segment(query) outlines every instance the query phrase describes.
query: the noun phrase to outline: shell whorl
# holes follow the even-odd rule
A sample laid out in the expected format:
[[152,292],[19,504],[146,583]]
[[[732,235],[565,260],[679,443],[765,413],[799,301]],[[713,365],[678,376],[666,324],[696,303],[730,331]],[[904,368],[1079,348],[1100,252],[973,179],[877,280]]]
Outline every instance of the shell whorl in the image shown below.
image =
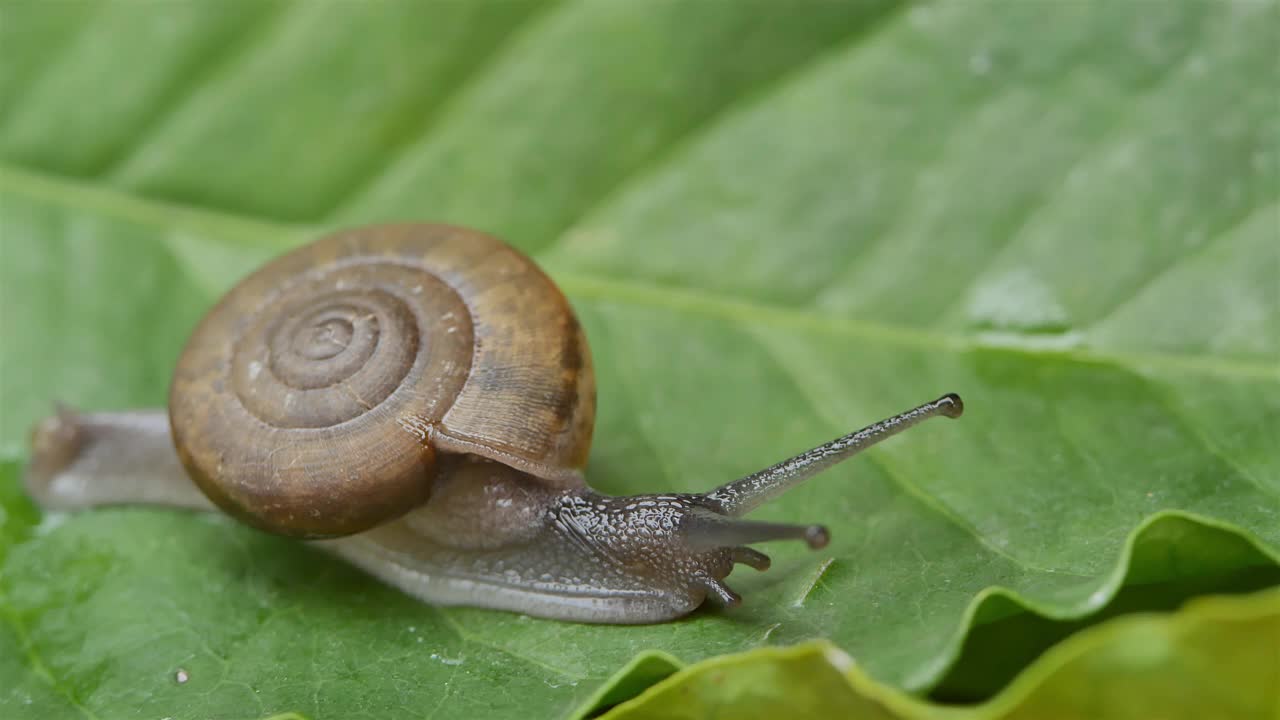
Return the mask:
[[595,397],[589,351],[575,316],[560,291],[530,260],[497,239],[474,231],[441,225],[389,225],[347,230],[321,239],[274,260],[233,288],[200,323],[178,362],[170,395],[170,415],[175,446],[189,474],[214,503],[249,523],[274,532],[309,538],[356,533],[409,511],[429,499],[437,453],[468,453],[499,461],[558,484],[579,485],[590,443]]

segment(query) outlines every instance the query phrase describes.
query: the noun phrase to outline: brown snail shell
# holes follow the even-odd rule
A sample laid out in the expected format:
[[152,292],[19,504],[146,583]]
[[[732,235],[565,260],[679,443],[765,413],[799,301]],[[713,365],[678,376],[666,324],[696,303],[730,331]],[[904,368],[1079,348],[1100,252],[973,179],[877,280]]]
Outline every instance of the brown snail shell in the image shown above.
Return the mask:
[[168,404],[173,440],[183,465],[202,491],[222,509],[259,528],[286,535],[318,537],[354,534],[396,517],[427,501],[440,453],[469,454],[504,463],[558,486],[581,486],[594,421],[595,388],[588,344],[568,301],[547,276],[525,256],[490,235],[453,226],[408,224],[365,227],[337,233],[277,258],[239,283],[207,314],[188,341],[175,370]]

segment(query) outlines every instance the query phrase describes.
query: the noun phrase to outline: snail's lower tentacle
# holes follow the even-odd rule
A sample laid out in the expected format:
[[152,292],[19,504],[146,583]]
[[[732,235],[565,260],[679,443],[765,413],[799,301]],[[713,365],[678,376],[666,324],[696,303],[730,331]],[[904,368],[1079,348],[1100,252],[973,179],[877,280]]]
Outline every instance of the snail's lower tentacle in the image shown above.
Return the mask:
[[768,555],[748,547],[742,546],[737,546],[730,549],[730,557],[733,562],[737,564],[744,564],[758,571],[762,572],[768,570],[771,566],[771,559]]
[[722,582],[722,581],[710,576],[704,576],[699,579],[700,583],[708,592],[716,597],[724,607],[731,608],[737,607],[742,604],[742,597]]
[[215,507],[188,478],[172,445],[167,414],[163,409],[104,413],[81,413],[66,407],[59,407],[56,413],[40,422],[33,431],[32,442],[33,456],[24,480],[28,493],[46,510],[72,510],[104,505],[127,504],[147,504],[212,511]]
[[786,524],[745,520],[721,515],[704,510],[689,512],[684,520],[680,531],[691,548],[700,549],[709,549],[775,540],[803,540],[813,549],[825,547],[829,540],[829,534],[826,528],[820,525]]

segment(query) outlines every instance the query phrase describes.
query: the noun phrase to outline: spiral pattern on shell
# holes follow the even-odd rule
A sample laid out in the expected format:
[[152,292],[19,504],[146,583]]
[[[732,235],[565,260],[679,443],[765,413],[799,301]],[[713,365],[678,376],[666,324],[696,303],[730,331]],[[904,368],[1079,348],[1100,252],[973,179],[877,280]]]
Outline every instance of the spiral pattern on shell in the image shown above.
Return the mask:
[[555,483],[580,484],[594,417],[594,382],[585,338],[564,296],[531,261],[492,236],[439,224],[363,227],[331,235],[276,259],[238,284],[203,318],[180,357],[169,399],[174,442],[190,476],[215,503],[251,524],[278,533],[308,537],[336,536],[361,531],[406,512],[429,499],[437,453],[468,453],[505,463]]

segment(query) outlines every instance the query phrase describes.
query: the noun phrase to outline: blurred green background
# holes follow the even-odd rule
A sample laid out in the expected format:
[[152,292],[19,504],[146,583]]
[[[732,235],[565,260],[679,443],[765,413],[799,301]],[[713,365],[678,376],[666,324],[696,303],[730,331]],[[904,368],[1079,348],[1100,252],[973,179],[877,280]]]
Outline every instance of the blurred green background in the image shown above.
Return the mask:
[[[0,717],[91,717],[553,717],[636,694],[676,666],[666,661],[614,676],[632,657],[653,649],[687,661],[825,637],[871,678],[848,691],[896,698],[884,712],[915,716],[943,710],[902,698],[897,690],[966,702],[986,698],[1049,645],[1095,620],[1100,609],[1173,611],[1188,596],[1274,585],[1280,521],[1280,11],[1267,0],[955,0],[951,2],[712,0],[509,2],[0,0],[0,618]],[[494,232],[535,257],[565,289],[587,328],[599,376],[600,412],[589,475],[610,493],[704,489],[945,391],[961,392],[969,407],[962,421],[921,428],[819,478],[759,513],[759,518],[827,522],[834,542],[821,554],[778,546],[771,572],[730,578],[747,605],[648,628],[591,627],[414,603],[326,557],[216,518],[130,508],[43,519],[20,491],[26,428],[58,399],[95,410],[162,405],[175,356],[194,322],[228,285],[270,256],[333,227],[391,220],[443,220]],[[1268,711],[1264,667],[1250,675],[1220,661],[1223,645],[1169,642],[1122,629],[1096,636],[1147,671],[1127,686],[1140,699],[1199,681],[1249,699],[1225,717]],[[1243,658],[1276,644],[1274,595],[1252,604],[1249,631],[1231,635]],[[1056,686],[1052,657],[1021,687],[1086,696],[1090,684]],[[720,682],[768,690],[759,674],[722,672]],[[800,697],[798,674],[776,671],[776,691]],[[755,706],[750,694],[717,699],[727,714]],[[1136,716],[1102,700],[1083,716]],[[1101,673],[1122,683],[1129,664]],[[999,716],[1012,701],[973,712]]]

